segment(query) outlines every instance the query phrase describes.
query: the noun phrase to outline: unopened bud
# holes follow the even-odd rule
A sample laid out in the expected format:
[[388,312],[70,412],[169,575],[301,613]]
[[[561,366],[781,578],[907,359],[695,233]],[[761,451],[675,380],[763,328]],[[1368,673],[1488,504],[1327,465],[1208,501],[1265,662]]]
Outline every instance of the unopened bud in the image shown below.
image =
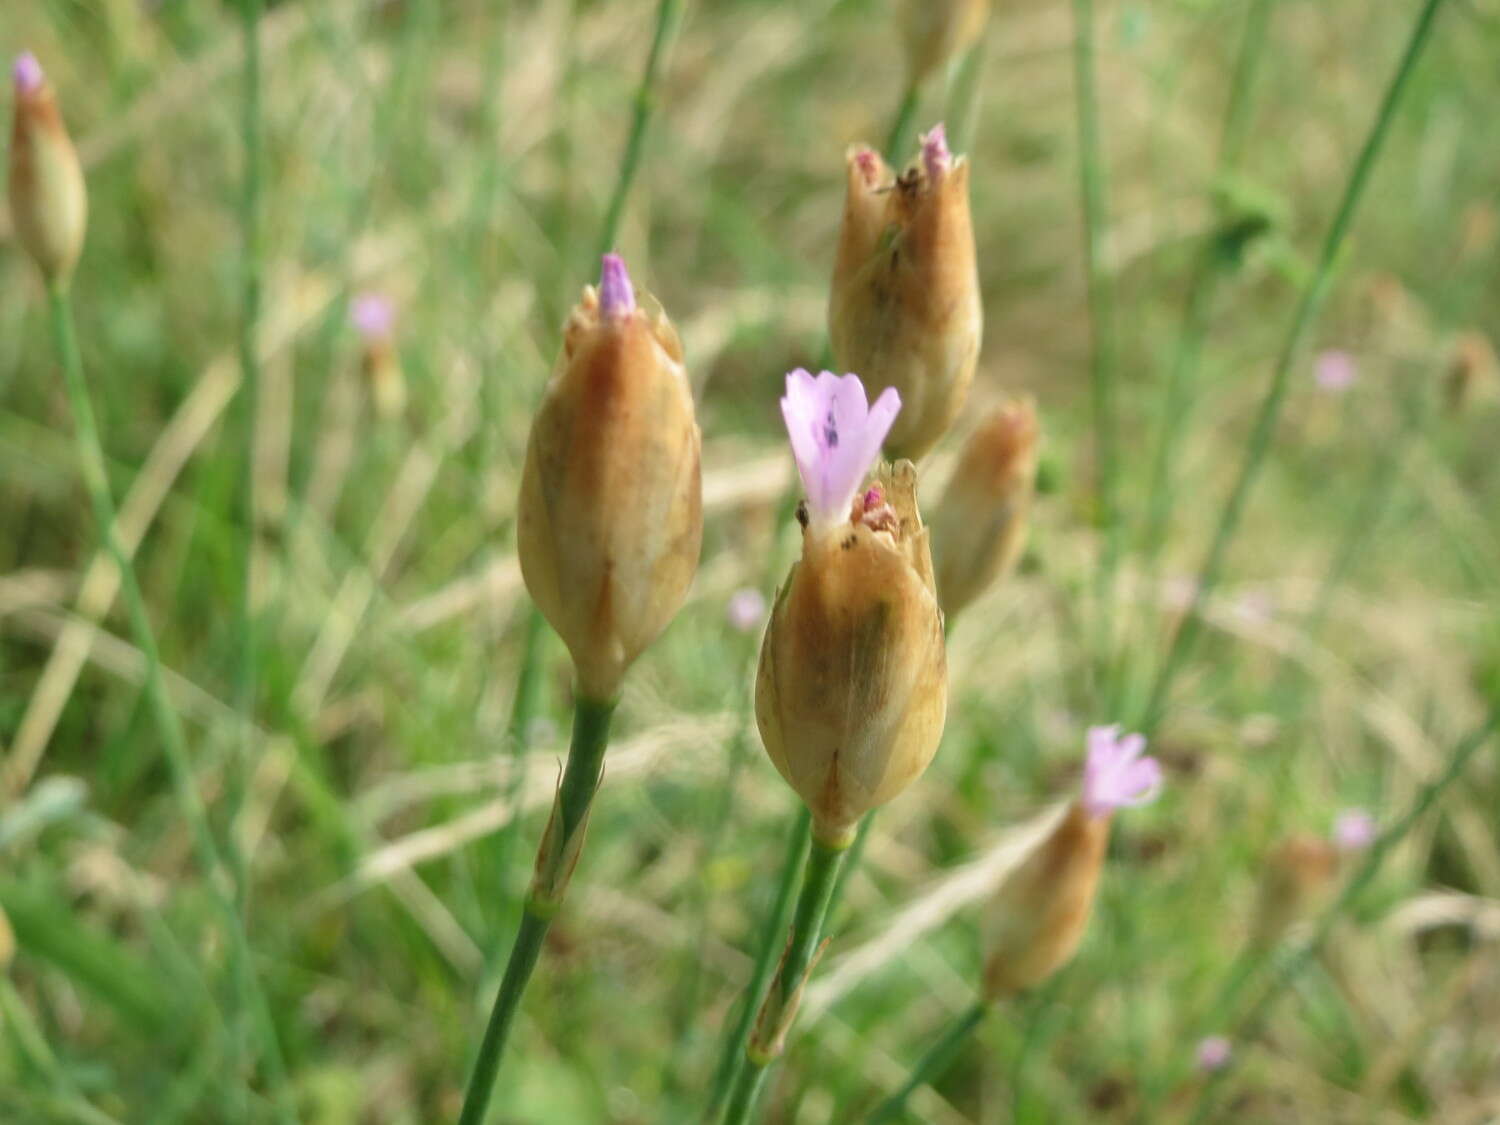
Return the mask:
[[0,975],[7,973],[13,961],[16,948],[14,932],[4,909],[0,906]]
[[935,598],[928,537],[917,510],[915,469],[907,462],[883,469],[870,487],[862,482],[901,403],[889,389],[870,407],[857,376],[789,374],[783,411],[806,494],[802,556],[778,593],[761,651],[756,692],[757,722],[771,762],[812,811],[817,838],[834,847],[848,840],[861,817],[896,796],[926,768],[938,746],[946,716],[947,676],[941,614]]
[[830,344],[839,367],[861,373],[871,392],[894,386],[902,397],[902,411],[887,440],[887,455],[916,460],[926,454],[949,428],[966,399],[976,367],[982,332],[982,312],[968,194],[969,162],[948,152],[941,124],[923,139],[921,156],[897,178],[875,152],[860,146],[847,155],[848,191],[831,289],[829,313]]
[[623,263],[612,254],[606,258],[599,292],[588,287],[566,326],[563,351],[532,426],[522,479],[518,517],[518,546],[523,577],[535,603],[570,649],[581,695],[598,701],[614,699],[626,670],[679,611],[697,567],[702,535],[700,435],[679,339],[663,313],[650,314],[636,303]]
[[1471,330],[1460,334],[1454,344],[1448,370],[1446,391],[1450,409],[1457,413],[1466,410],[1487,391],[1492,395],[1500,386],[1497,376],[1500,366],[1489,340],[1482,332]]
[[1112,813],[1119,808],[1153,800],[1161,784],[1161,768],[1154,758],[1142,757],[1146,740],[1139,734],[1122,735],[1119,726],[1090,728],[1083,783],[1079,795],[1046,838],[1004,879],[987,918],[987,945],[984,972],[984,993],[992,1002],[1040,984],[1064,966],[1075,954],[1086,930],[1106,852]]
[[973,45],[982,33],[989,14],[989,0],[903,0],[899,14],[902,34],[907,52],[910,80],[913,85],[925,81],[928,76]]
[[361,365],[377,415],[387,420],[401,416],[406,404],[406,383],[395,345],[395,311],[391,300],[379,294],[365,294],[356,299],[351,310],[351,320],[362,342]]
[[28,52],[17,59],[13,69],[15,105],[9,163],[9,192],[13,222],[18,242],[35,261],[49,284],[66,284],[80,256],[86,229],[87,195],[80,163],[59,111],[53,91],[35,57]]
[[1338,868],[1338,854],[1333,843],[1315,836],[1300,834],[1281,841],[1266,857],[1261,875],[1256,912],[1251,927],[1251,945],[1264,949],[1277,943],[1293,925],[1305,919],[1323,903],[1331,890]]
[[1030,400],[1008,402],[990,413],[968,440],[931,519],[939,603],[949,619],[1012,570],[1025,543],[1038,463],[1039,427],[1034,405]]

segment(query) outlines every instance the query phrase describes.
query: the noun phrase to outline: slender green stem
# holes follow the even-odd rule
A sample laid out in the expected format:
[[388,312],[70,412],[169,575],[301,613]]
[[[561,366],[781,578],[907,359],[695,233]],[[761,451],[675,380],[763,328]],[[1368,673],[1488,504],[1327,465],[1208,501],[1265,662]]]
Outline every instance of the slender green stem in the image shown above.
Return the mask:
[[753,1120],[756,1101],[770,1067],[783,1051],[785,1038],[796,1015],[796,1006],[818,947],[834,888],[850,847],[847,842],[831,844],[814,837],[803,874],[802,884],[785,954],[758,1017],[756,1031],[746,1051],[746,1064],[740,1071],[730,1097],[724,1120],[725,1125],[744,1125]]
[[1288,389],[1290,373],[1304,339],[1330,287],[1335,264],[1397,110],[1431,32],[1443,0],[1426,0],[1391,84],[1385,94],[1373,126],[1361,150],[1324,243],[1310,283],[1304,291],[1284,341],[1256,417],[1237,479],[1222,512],[1200,573],[1192,604],[1185,614],[1151,690],[1142,726],[1149,730],[1159,721],[1175,678],[1194,649],[1201,631],[1200,609],[1218,583],[1226,553],[1237,532],[1246,503],[1270,448]]
[[460,1125],[479,1125],[483,1122],[511,1028],[553,916],[560,905],[583,842],[592,802],[600,781],[615,702],[580,699],[576,703],[571,746],[550,821],[538,853],[537,873],[472,1072],[460,1118]]
[[116,567],[132,632],[145,664],[145,690],[158,730],[177,798],[214,901],[223,914],[236,978],[244,981],[251,1014],[261,1036],[266,1065],[275,1089],[282,1120],[295,1120],[286,1100],[285,1068],[270,1011],[253,969],[248,941],[232,890],[226,891],[219,882],[227,870],[209,825],[207,811],[196,789],[181,722],[167,692],[159,649],[130,558],[120,537],[98,429],[84,375],[73,322],[71,303],[65,286],[54,284],[48,290],[50,323],[74,420],[80,468],[104,545]]
[[[1235,1026],[1232,1038],[1243,1043],[1254,1036],[1271,1005],[1321,950],[1341,917],[1372,882],[1390,853],[1464,773],[1478,752],[1487,745],[1500,727],[1500,704],[1495,704],[1485,721],[1456,745],[1443,772],[1424,787],[1406,811],[1377,838],[1335,901],[1325,910],[1311,936],[1282,960],[1271,981]],[[1213,1074],[1203,1085],[1190,1119],[1192,1125],[1209,1120],[1217,1088],[1234,1067],[1233,1055],[1228,1065]],[[1223,1005],[1216,1005],[1215,1010],[1224,1011]]]
[[713,1122],[745,1063],[745,1052],[756,1016],[776,966],[776,953],[782,946],[791,915],[798,876],[805,864],[811,839],[811,816],[803,805],[788,834],[787,848],[774,898],[757,946],[750,980],[737,1016],[724,1037],[704,1119]]
[[848,856],[838,874],[830,896],[829,917],[834,919],[842,902],[849,880],[861,864],[878,809],[867,814],[860,823],[848,852]]
[[1116,347],[1113,281],[1104,259],[1107,226],[1106,173],[1101,141],[1095,74],[1094,13],[1092,0],[1073,0],[1075,28],[1073,57],[1075,70],[1077,125],[1079,144],[1079,186],[1083,218],[1088,299],[1091,328],[1091,398],[1097,462],[1098,515],[1102,541],[1096,576],[1099,659],[1103,668],[1108,668],[1113,658],[1113,589],[1119,551],[1117,497],[1117,423],[1115,397]]
[[983,34],[963,55],[949,90],[945,120],[950,147],[956,152],[971,151],[979,90],[984,69],[985,54],[988,36]]
[[655,29],[644,72],[635,94],[631,125],[617,180],[609,202],[597,253],[601,255],[613,249],[627,198],[639,167],[648,126],[656,105],[656,87],[660,71],[678,27],[682,6],[681,0],[659,0]]
[[894,167],[899,168],[911,143],[911,135],[920,96],[920,88],[915,82],[906,87],[890,128],[884,148],[885,159]]
[[982,999],[977,1001],[952,1022],[942,1035],[920,1059],[903,1086],[877,1107],[867,1120],[869,1125],[879,1125],[898,1120],[904,1111],[910,1095],[920,1087],[943,1075],[969,1037],[984,1020],[989,1010],[988,1004]]
[[522,653],[507,734],[511,757],[511,775],[507,793],[508,819],[497,844],[498,870],[507,882],[511,855],[520,827],[525,776],[534,721],[540,709],[544,676],[542,653],[547,639],[545,620],[533,604],[527,609],[523,626]]

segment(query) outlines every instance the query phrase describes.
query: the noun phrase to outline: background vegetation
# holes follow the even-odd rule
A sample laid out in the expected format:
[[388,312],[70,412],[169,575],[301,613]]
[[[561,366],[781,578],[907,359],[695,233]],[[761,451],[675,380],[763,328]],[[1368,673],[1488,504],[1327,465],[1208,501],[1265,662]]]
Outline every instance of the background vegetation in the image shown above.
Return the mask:
[[[247,859],[250,939],[301,1120],[334,1123],[450,1120],[513,926],[566,730],[567,661],[549,646],[531,752],[515,760],[507,728],[526,606],[510,538],[520,455],[566,310],[597,270],[595,250],[653,25],[652,5],[615,0],[284,2],[264,13],[263,359],[256,437],[257,712],[248,769],[238,754],[245,406],[236,394],[244,143],[237,11],[209,0],[29,0],[0,10],[0,51],[36,50],[57,88],[89,173],[92,225],[75,292],[82,347],[127,532],[215,831]],[[1321,947],[1259,1011],[1243,955],[1265,854],[1291,832],[1323,834],[1349,805],[1394,824],[1500,693],[1500,471],[1493,453],[1500,385],[1486,344],[1500,329],[1499,5],[1451,0],[1405,95],[1306,347],[1295,356],[1282,425],[1153,741],[1170,777],[1160,802],[1121,820],[1097,918],[1077,961],[1041,994],[1001,1010],[915,1111],[924,1122],[1172,1121],[1198,1105],[1195,1043],[1223,1031],[1237,1050],[1214,1120],[1480,1123],[1500,1118],[1500,783],[1492,744],[1359,886]],[[1113,603],[1119,650],[1101,660],[1091,599],[1100,532],[1088,384],[1091,358],[1069,5],[1022,0],[995,11],[968,133],[987,330],[975,402],[1033,392],[1047,432],[1044,488],[1022,572],[954,625],[949,732],[930,773],[879,819],[767,1107],[768,1121],[858,1121],[975,992],[979,900],[1034,815],[1072,786],[1086,724],[1139,718],[1235,474],[1275,357],[1419,4],[1272,2],[1236,172],[1222,171],[1220,131],[1251,0],[1103,3],[1096,18],[1107,203],[1102,275],[1114,288],[1122,556]],[[526,1123],[693,1121],[779,865],[795,802],[759,750],[745,698],[758,637],[731,629],[724,605],[740,586],[772,587],[791,549],[780,502],[791,476],[775,404],[785,370],[818,362],[847,143],[883,138],[902,92],[901,58],[886,0],[704,0],[686,5],[618,246],[679,324],[701,403],[709,529],[691,603],[629,680],[586,858],[522,1014],[495,1117]],[[276,1082],[226,972],[226,938],[171,788],[128,631],[92,526],[34,270],[9,244],[0,256],[0,899],[18,948],[0,987],[0,1121],[218,1122],[270,1120]],[[393,296],[410,406],[395,420],[373,413],[347,306],[366,289]],[[1151,470],[1190,293],[1202,291],[1202,355],[1184,367],[1187,410],[1165,478]],[[1315,355],[1351,352],[1358,379],[1342,393],[1318,385]],[[921,122],[965,112],[937,83],[923,98]],[[1165,480],[1175,503],[1157,559],[1150,524]],[[725,817],[720,804],[735,747],[745,752]],[[955,442],[925,472],[940,482]]]

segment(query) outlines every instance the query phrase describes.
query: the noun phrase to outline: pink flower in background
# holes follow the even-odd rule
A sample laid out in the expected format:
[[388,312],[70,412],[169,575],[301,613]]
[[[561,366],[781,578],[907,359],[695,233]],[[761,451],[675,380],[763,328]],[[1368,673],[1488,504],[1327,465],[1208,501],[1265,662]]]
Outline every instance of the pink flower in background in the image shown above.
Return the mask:
[[350,320],[359,334],[366,342],[386,341],[391,337],[394,327],[395,311],[393,302],[386,296],[375,293],[365,293],[356,298],[351,308]]
[[1081,801],[1086,811],[1095,818],[1106,816],[1121,807],[1144,804],[1154,799],[1161,785],[1162,775],[1160,764],[1155,758],[1141,757],[1146,747],[1145,736],[1135,733],[1121,735],[1122,728],[1117,725],[1090,727],[1087,736],[1087,756],[1084,771]]
[[1256,587],[1245,590],[1234,602],[1233,609],[1236,616],[1246,623],[1260,625],[1269,622],[1275,611],[1275,598],[1271,593],[1261,588]]
[[765,619],[767,607],[766,599],[759,589],[746,587],[735,592],[730,598],[726,607],[726,616],[731,627],[740,632],[747,633],[757,629]]
[[1220,1070],[1230,1062],[1233,1053],[1230,1041],[1222,1035],[1210,1035],[1201,1040],[1196,1049],[1196,1060],[1198,1068],[1205,1073],[1212,1073]]
[[1369,847],[1376,837],[1378,829],[1374,819],[1365,809],[1353,808],[1344,811],[1336,818],[1332,833],[1333,841],[1339,850],[1347,853],[1360,851]]
[[801,368],[786,375],[786,395],[781,400],[782,412],[805,493],[810,524],[813,530],[824,531],[850,519],[852,504],[902,405],[896,389],[888,387],[872,405],[868,404],[865,389],[856,374],[838,376],[826,371],[815,377]]
[[602,261],[601,276],[598,292],[601,315],[607,318],[615,318],[627,316],[635,310],[636,304],[633,286],[623,259],[617,254],[605,254]]
[[1315,360],[1314,370],[1316,385],[1323,390],[1334,393],[1342,392],[1348,389],[1357,381],[1358,375],[1357,365],[1354,357],[1350,352],[1340,349],[1327,349],[1318,354]]

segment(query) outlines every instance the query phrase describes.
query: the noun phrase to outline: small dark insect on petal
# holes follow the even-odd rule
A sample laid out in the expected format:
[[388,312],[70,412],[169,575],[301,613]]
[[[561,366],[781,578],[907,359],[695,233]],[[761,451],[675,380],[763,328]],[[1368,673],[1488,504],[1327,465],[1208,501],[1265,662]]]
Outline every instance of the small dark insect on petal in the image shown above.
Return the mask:
[[833,411],[830,409],[826,417],[824,425],[824,441],[827,448],[834,449],[838,447],[839,437]]

